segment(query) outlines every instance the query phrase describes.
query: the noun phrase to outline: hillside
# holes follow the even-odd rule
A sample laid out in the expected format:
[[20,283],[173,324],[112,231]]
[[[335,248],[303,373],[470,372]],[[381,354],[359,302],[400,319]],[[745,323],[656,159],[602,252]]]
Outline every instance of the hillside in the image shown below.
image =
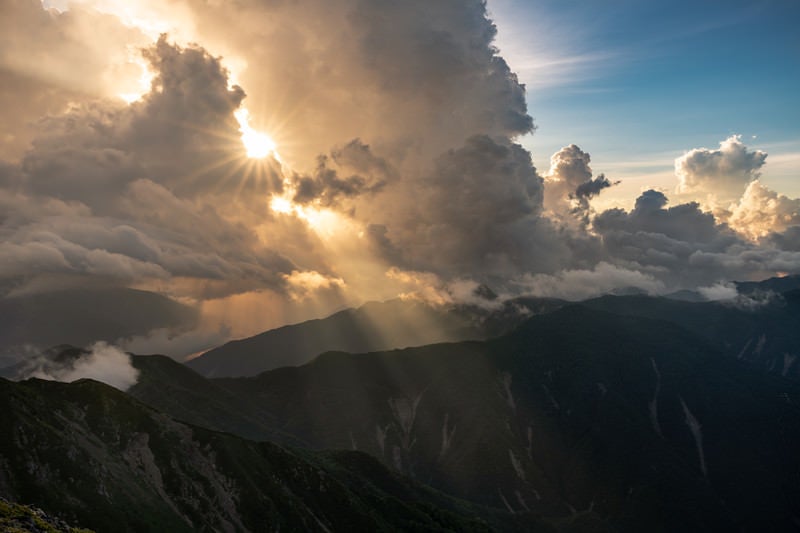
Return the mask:
[[[800,461],[795,451],[800,438],[800,388],[795,382],[753,371],[747,363],[726,356],[698,335],[665,321],[606,313],[581,306],[572,306],[530,319],[511,334],[485,342],[463,342],[357,355],[331,351],[300,367],[273,370],[252,378],[215,379],[210,382],[253,406],[244,413],[260,412],[259,424],[289,434],[313,448],[349,448],[368,452],[390,467],[451,494],[500,509],[540,514],[553,524],[580,519],[619,531],[666,530],[701,530],[716,527],[791,531],[794,517],[800,515]],[[131,390],[144,401],[166,408],[156,386],[147,394]]]
[[797,331],[800,324],[800,290],[795,289],[782,293],[773,293],[759,300],[742,299],[737,301],[707,302],[690,302],[641,296],[607,296],[583,302],[584,306],[621,315],[644,317],[670,322],[691,331],[710,343],[727,356],[744,361],[756,371],[800,380],[800,364],[796,364],[800,351],[800,336]]
[[[142,404],[114,388],[87,379],[69,384],[36,380],[15,383],[0,379],[0,497],[34,504],[63,519],[101,532],[182,531],[491,531],[489,523],[476,517],[475,509],[389,472],[366,454],[347,452],[308,453],[291,451],[266,442],[258,443],[180,423]],[[502,516],[497,523],[507,525]],[[536,519],[527,521],[534,528]]]

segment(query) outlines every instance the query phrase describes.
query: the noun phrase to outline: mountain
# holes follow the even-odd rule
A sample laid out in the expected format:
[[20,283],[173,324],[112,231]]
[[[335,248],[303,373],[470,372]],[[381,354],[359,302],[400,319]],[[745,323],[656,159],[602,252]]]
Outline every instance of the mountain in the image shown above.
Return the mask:
[[274,368],[304,364],[324,351],[335,350],[357,353],[383,350],[451,341],[484,339],[507,332],[531,314],[551,311],[565,304],[559,299],[521,298],[498,304],[486,299],[486,305],[435,306],[416,301],[395,300],[367,303],[359,308],[341,311],[323,319],[312,320],[271,330],[249,338],[232,341],[205,353],[186,364],[206,377],[225,377],[252,376]]
[[196,311],[169,298],[151,292],[122,288],[95,288],[91,289],[73,289],[0,298],[0,368],[17,362],[6,356],[21,345],[45,348],[60,344],[84,346],[99,340],[111,342],[119,338],[145,333],[156,328],[182,327],[196,322]]
[[800,275],[789,275],[787,276],[770,278],[765,280],[754,282],[735,282],[735,286],[740,294],[750,294],[760,292],[770,292],[783,293],[800,289]]
[[[325,351],[361,353],[437,343],[486,339],[508,333],[531,315],[550,313],[568,303],[557,299],[524,297],[499,303],[488,297],[482,305],[462,305],[436,306],[417,301],[393,300],[386,302],[370,302],[356,309],[343,310],[328,317],[273,329],[251,337],[229,342],[187,362],[188,366],[207,377],[229,377],[254,376],[267,370],[304,364]],[[653,298],[633,289],[621,290],[614,294],[589,301],[588,305],[611,312],[649,317],[671,321],[703,335],[714,343],[721,343],[726,353],[735,350],[735,357],[750,342],[745,355],[765,369],[783,372],[783,353],[799,353],[793,341],[789,347],[783,344],[784,331],[775,336],[776,328],[767,325],[773,317],[785,325],[784,317],[793,322],[797,292],[800,288],[800,276],[789,276],[756,282],[736,282],[737,289],[743,296],[731,302],[711,302],[695,291],[679,291],[662,298]],[[712,330],[721,334],[716,337],[707,336],[709,322],[725,325]],[[770,331],[764,341],[778,341],[756,353],[761,338]],[[795,365],[790,374],[800,378],[800,365]],[[669,305],[669,300],[698,306]],[[780,293],[787,293],[790,306],[781,310],[787,296]],[[728,323],[737,325],[732,330],[727,328]],[[662,306],[660,312],[649,308]],[[732,338],[729,331],[739,332]]]
[[0,498],[0,531],[12,533],[37,532],[50,533],[95,533],[90,530],[83,528],[75,527],[56,517],[52,517],[40,509],[33,507],[19,504]]
[[201,376],[186,366],[168,357],[159,355],[145,356],[133,355],[131,359],[134,367],[140,371],[138,382],[127,392],[153,407],[187,423],[239,435],[252,440],[268,440],[284,444],[308,447],[308,443],[277,429],[280,425],[278,419],[258,404],[236,394]]
[[[0,497],[32,503],[70,523],[76,522],[101,532],[150,531],[491,531],[495,526],[507,530],[542,530],[535,516],[520,518],[478,509],[390,472],[366,454],[348,451],[316,453],[288,450],[266,442],[259,443],[181,423],[104,384],[84,379],[69,384],[31,379],[17,384],[0,378]],[[494,523],[476,517],[479,511]]]
[[[258,418],[262,428],[275,428],[314,448],[347,448],[365,451],[396,470],[450,494],[498,509],[538,515],[559,529],[578,523],[589,530],[650,531],[749,530],[794,531],[800,515],[800,458],[795,451],[800,440],[800,385],[779,376],[754,372],[747,362],[728,356],[701,335],[666,321],[606,312],[576,304],[529,319],[508,335],[482,342],[460,342],[366,354],[329,352],[300,367],[276,369],[251,378],[214,379],[209,382],[252,405],[241,413]],[[168,410],[155,385],[145,395],[134,386],[130,393]]]
[[756,299],[741,297],[731,301],[711,302],[693,302],[670,299],[639,296],[606,296],[584,302],[584,306],[621,315],[644,317],[667,321],[693,332],[712,344],[729,357],[745,361],[756,370],[800,380],[800,365],[797,360],[800,350],[800,335],[797,330],[800,323],[800,290],[795,289],[782,293],[759,293]]

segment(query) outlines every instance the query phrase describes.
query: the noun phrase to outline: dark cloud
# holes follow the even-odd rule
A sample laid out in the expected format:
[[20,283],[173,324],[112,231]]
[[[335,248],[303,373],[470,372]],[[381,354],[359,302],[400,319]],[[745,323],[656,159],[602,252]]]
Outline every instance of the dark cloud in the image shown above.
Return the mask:
[[789,251],[800,252],[800,225],[796,226],[791,226],[781,233],[773,233],[769,235],[768,240],[772,242],[780,249]]
[[593,219],[593,227],[602,238],[608,258],[618,264],[653,274],[671,286],[696,287],[710,285],[720,280],[760,278],[768,276],[770,272],[783,271],[795,272],[800,268],[800,254],[760,247],[744,239],[725,224],[717,221],[713,214],[701,210],[699,204],[693,202],[666,208],[669,199],[660,191],[648,190],[638,198],[634,209],[629,212],[619,209],[606,210]]
[[574,196],[579,199],[583,200],[587,200],[600,194],[603,190],[612,186],[620,182],[612,182],[606,178],[604,174],[601,174],[595,178],[580,184],[575,190]]
[[529,249],[534,245],[535,231],[526,231],[526,227],[536,225],[541,212],[542,198],[542,181],[532,164],[529,153],[520,146],[507,140],[482,135],[469,138],[462,147],[448,151],[437,158],[433,170],[427,175],[415,181],[404,197],[393,199],[402,202],[388,212],[394,217],[380,221],[389,228],[388,234],[395,246],[401,249],[412,264],[447,275],[509,272],[523,267]]
[[[335,168],[330,167],[331,158],[324,156],[319,156],[317,160],[317,166],[312,175],[306,176],[295,176],[293,180],[295,191],[293,202],[304,204],[314,201],[317,205],[328,207],[340,204],[341,200],[379,191],[387,183],[380,174],[385,175],[385,166],[379,166],[381,160],[370,155],[367,145],[358,145],[344,152],[340,151],[333,156],[333,162],[339,165]],[[377,177],[367,177],[357,174],[353,174],[346,177],[340,177],[339,173],[348,166],[351,162],[369,172],[373,166],[377,166],[380,173]],[[352,143],[347,147],[353,147]],[[356,149],[359,153],[353,153]]]

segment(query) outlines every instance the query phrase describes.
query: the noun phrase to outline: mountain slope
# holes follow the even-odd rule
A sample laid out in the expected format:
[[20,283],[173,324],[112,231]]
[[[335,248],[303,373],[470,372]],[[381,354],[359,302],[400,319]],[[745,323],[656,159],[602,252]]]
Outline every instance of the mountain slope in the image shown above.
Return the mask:
[[583,302],[582,305],[596,309],[622,315],[643,317],[672,322],[698,335],[730,357],[744,361],[754,368],[768,373],[800,379],[800,335],[797,330],[800,325],[800,290],[791,290],[760,301],[745,300],[729,302],[691,302],[641,296],[607,296]]
[[142,356],[132,355],[132,365],[140,371],[139,380],[127,392],[145,403],[182,421],[199,426],[232,433],[254,440],[265,440],[292,445],[308,445],[293,436],[283,433],[276,429],[280,424],[272,414],[246,398],[241,397],[204,378],[188,367],[162,355]]
[[488,524],[476,518],[472,508],[390,473],[367,455],[350,452],[324,453],[292,452],[266,442],[258,443],[180,423],[147,407],[114,388],[86,379],[70,384],[34,380],[17,383],[0,380],[0,495],[8,499],[33,503],[64,519],[101,531],[371,531],[490,531]]
[[511,334],[485,342],[464,342],[357,355],[330,351],[305,366],[273,370],[252,378],[214,379],[212,383],[251,403],[271,417],[261,422],[319,448],[355,448],[369,453],[396,469],[451,494],[502,509],[539,513],[557,526],[577,519],[621,531],[739,529],[793,530],[795,517],[800,516],[800,461],[795,450],[800,438],[800,388],[779,376],[756,374],[744,362],[726,356],[698,335],[664,321],[606,313],[583,306],[572,306],[530,319]]
[[275,368],[304,364],[322,352],[334,350],[357,353],[423,345],[439,342],[489,338],[509,331],[532,313],[548,312],[564,305],[563,301],[553,299],[522,298],[501,304],[484,308],[477,306],[434,306],[415,301],[393,300],[385,302],[372,302],[355,309],[344,310],[322,319],[312,320],[271,330],[249,338],[232,341],[209,351],[186,363],[190,367],[206,377],[252,376]]

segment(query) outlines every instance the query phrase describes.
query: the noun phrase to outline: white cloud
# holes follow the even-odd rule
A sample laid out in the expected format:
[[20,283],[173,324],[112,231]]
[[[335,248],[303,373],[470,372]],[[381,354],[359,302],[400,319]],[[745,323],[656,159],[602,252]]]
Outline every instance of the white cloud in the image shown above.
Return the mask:
[[675,160],[675,172],[679,180],[678,193],[700,193],[705,194],[718,201],[727,201],[740,196],[748,184],[759,177],[759,171],[766,161],[767,154],[761,150],[750,151],[741,141],[741,136],[733,135],[720,143],[719,149],[697,148],[691,150]]
[[703,297],[710,301],[729,300],[736,298],[738,294],[736,287],[733,283],[727,282],[722,282],[706,287],[699,287],[697,290]]
[[132,366],[130,356],[118,348],[103,342],[97,342],[89,348],[87,352],[80,353],[75,359],[66,358],[58,359],[54,353],[52,358],[45,355],[27,359],[18,379],[37,378],[65,382],[70,382],[80,379],[93,379],[107,384],[124,391],[136,383],[138,379],[139,371]]
[[654,277],[639,271],[616,266],[602,261],[592,269],[565,270],[552,275],[544,274],[526,275],[514,281],[522,288],[524,293],[536,296],[561,298],[575,301],[606,294],[618,289],[638,289],[650,294],[659,294],[665,290],[665,285]]
[[728,224],[737,231],[754,240],[770,234],[783,232],[792,226],[800,225],[800,199],[793,199],[769,189],[757,180],[750,183],[739,201],[731,206]]

